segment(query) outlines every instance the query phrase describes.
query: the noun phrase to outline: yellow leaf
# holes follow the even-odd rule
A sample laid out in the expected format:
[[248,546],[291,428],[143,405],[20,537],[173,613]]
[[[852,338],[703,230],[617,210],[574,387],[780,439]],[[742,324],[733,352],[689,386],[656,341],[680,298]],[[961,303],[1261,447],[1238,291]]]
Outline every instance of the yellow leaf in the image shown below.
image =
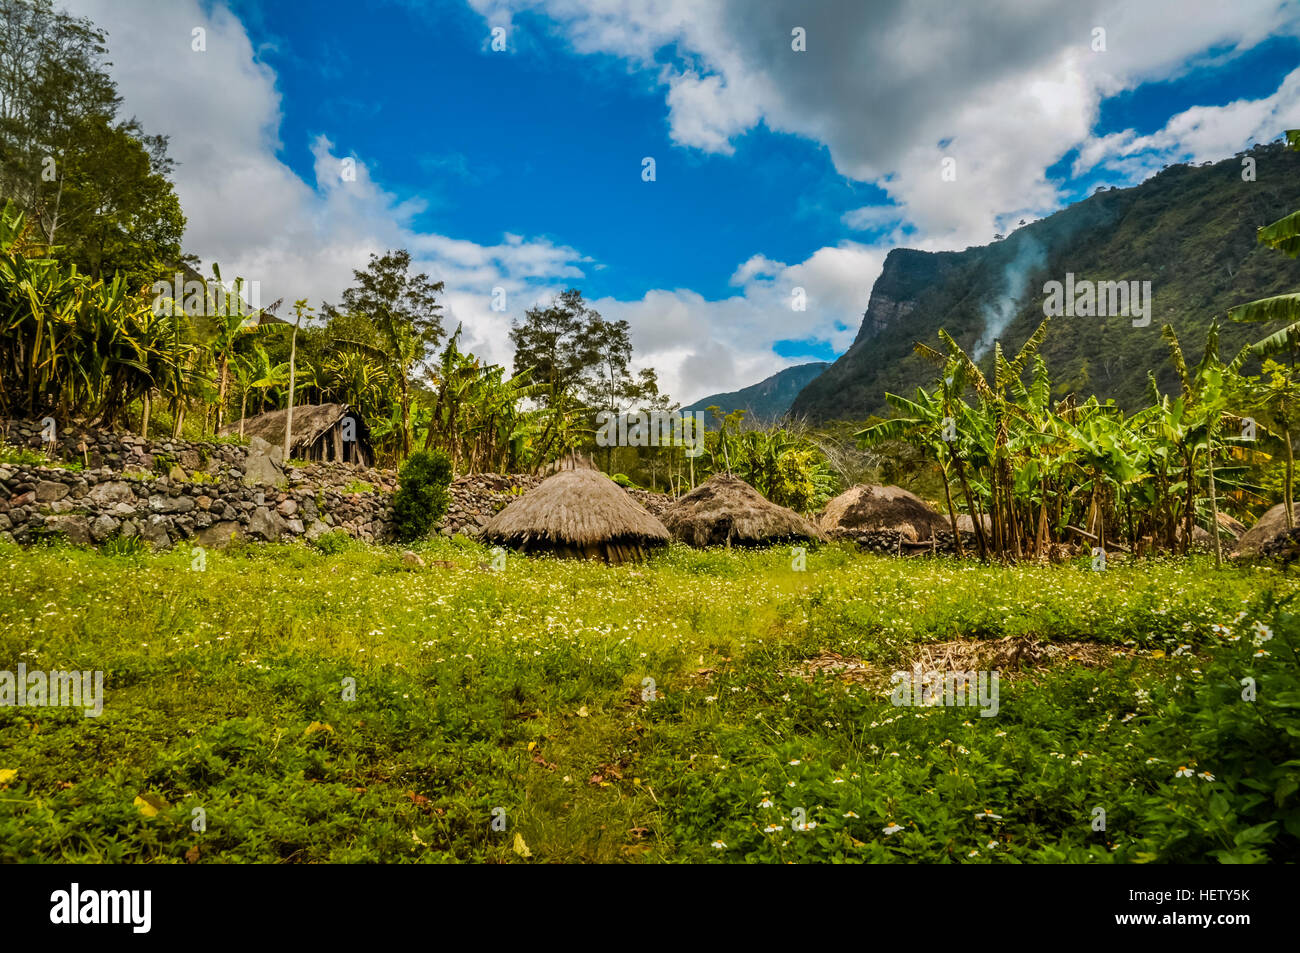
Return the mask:
[[527,750],[531,752],[536,746],[536,741],[530,741],[527,745]]
[[151,794],[143,794],[134,799],[133,804],[138,807],[141,814],[146,817],[154,817],[162,810],[170,806],[166,800],[159,795]]
[[0,769],[0,784],[7,784],[13,781],[17,777],[18,773],[17,769]]
[[334,734],[334,730],[330,724],[313,721],[304,732],[304,735],[309,735],[321,731],[326,731]]
[[577,715],[584,718],[588,716],[588,711],[585,705],[578,710]]
[[1155,650],[1151,652],[1151,658],[1164,658],[1165,654],[1164,650]]
[[516,854],[527,859],[532,856],[531,852],[520,833],[516,832],[514,839],[513,850]]

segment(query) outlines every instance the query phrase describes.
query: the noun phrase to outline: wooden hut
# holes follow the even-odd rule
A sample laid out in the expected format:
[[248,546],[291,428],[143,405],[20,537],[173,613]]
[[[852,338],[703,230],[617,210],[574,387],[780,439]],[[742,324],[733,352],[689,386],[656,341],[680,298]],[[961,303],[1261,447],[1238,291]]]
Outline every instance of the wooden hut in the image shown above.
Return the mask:
[[[374,454],[369,428],[362,417],[351,410],[347,404],[295,405],[293,412],[290,457],[298,460],[343,462],[361,466],[373,466]],[[222,435],[240,434],[241,430],[245,437],[261,437],[273,446],[280,447],[284,445],[287,410],[281,409],[234,421],[220,429]]]
[[664,525],[677,539],[697,547],[716,545],[765,545],[798,540],[819,540],[823,537],[815,524],[789,509],[770,502],[744,481],[732,474],[717,474],[672,504],[663,514]]
[[562,470],[549,477],[533,490],[508,505],[483,527],[482,539],[529,553],[550,553],[561,556],[602,559],[610,565],[642,559],[649,548],[667,543],[670,537],[664,526],[602,472],[583,468]]

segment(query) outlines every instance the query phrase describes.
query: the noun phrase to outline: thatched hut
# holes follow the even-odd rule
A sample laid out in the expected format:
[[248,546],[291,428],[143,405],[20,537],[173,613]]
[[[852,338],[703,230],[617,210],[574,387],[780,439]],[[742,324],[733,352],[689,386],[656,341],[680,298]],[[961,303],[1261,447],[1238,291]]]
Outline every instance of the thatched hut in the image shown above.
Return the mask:
[[951,531],[948,518],[932,508],[915,495],[897,486],[858,484],[830,501],[820,517],[820,528],[830,536],[851,536],[869,532],[887,531],[900,533],[904,539],[911,541],[929,539],[934,534]]
[[1287,531],[1285,504],[1279,503],[1263,514],[1253,527],[1242,534],[1236,542],[1232,555],[1245,557],[1258,556],[1266,544]]
[[765,545],[794,540],[819,540],[823,537],[815,524],[789,509],[770,502],[743,480],[729,474],[717,474],[672,504],[663,514],[663,522],[673,536],[693,546],[726,545]]
[[[295,405],[293,412],[290,458],[312,461],[334,461],[366,466],[373,465],[374,455],[369,428],[362,417],[351,410],[347,404]],[[281,409],[232,422],[220,429],[223,436],[242,432],[246,438],[261,437],[273,446],[284,447],[287,410]]]
[[596,470],[579,468],[562,470],[549,477],[527,494],[512,502],[489,521],[482,531],[482,539],[526,552],[540,552],[579,558],[599,558],[611,564],[640,560],[649,548],[667,543],[670,537],[662,523],[633,500],[607,476]]

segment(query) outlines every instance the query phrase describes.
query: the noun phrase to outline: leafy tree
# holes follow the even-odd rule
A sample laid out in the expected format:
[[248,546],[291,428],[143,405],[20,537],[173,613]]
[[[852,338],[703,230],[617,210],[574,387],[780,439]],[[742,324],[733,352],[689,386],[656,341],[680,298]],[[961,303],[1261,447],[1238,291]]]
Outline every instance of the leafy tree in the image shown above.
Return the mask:
[[50,0],[0,0],[0,188],[42,229],[46,244],[64,246],[68,257],[96,279],[122,273],[132,289],[182,265],[181,240],[186,222],[168,176],[171,170],[164,137],[146,136],[136,120],[117,121],[120,100],[105,67],[105,35],[92,23],[55,10]]
[[[372,322],[379,346],[368,348],[381,359],[396,383],[400,412],[400,453],[404,457],[410,454],[412,443],[411,418],[411,397],[414,369],[432,354],[444,334],[436,295],[443,293],[443,282],[432,282],[425,273],[411,273],[411,256],[407,250],[388,251],[383,257],[372,253],[367,269],[354,271],[355,285],[343,293],[342,302],[347,310]],[[365,342],[354,341],[353,346],[366,347]]]
[[[580,290],[568,289],[554,298],[550,305],[527,309],[523,322],[514,322],[509,335],[515,348],[515,370],[531,369],[532,379],[543,387],[538,399],[549,408],[560,408],[581,391],[584,379],[598,364],[600,357],[592,327],[604,323],[600,316],[584,302]],[[617,360],[617,345],[612,341],[617,328],[607,327],[607,345],[613,360]]]

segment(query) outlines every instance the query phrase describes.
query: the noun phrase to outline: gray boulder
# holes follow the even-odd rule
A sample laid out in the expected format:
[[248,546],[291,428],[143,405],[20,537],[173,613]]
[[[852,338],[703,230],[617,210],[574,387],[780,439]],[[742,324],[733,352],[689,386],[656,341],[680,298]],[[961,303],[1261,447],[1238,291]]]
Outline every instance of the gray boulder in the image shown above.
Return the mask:
[[258,507],[253,513],[249,520],[248,529],[249,534],[267,541],[277,541],[286,529],[284,519],[273,511],[265,507]]
[[77,515],[62,515],[49,517],[45,522],[45,528],[64,535],[72,543],[78,545],[85,545],[91,543],[91,529],[89,521],[85,516]]
[[66,484],[50,481],[42,481],[37,484],[35,491],[37,503],[50,503],[62,500],[69,493],[70,489]]
[[244,482],[249,485],[276,486],[285,481],[283,469],[283,452],[281,447],[274,447],[261,437],[254,436],[251,440],[248,448],[244,465]]
[[201,530],[197,534],[198,541],[206,547],[219,549],[223,548],[240,535],[240,527],[238,523],[233,521],[221,521]]
[[130,485],[124,482],[116,481],[111,481],[100,483],[90,490],[87,496],[91,501],[101,504],[107,504],[133,502],[135,495]]

